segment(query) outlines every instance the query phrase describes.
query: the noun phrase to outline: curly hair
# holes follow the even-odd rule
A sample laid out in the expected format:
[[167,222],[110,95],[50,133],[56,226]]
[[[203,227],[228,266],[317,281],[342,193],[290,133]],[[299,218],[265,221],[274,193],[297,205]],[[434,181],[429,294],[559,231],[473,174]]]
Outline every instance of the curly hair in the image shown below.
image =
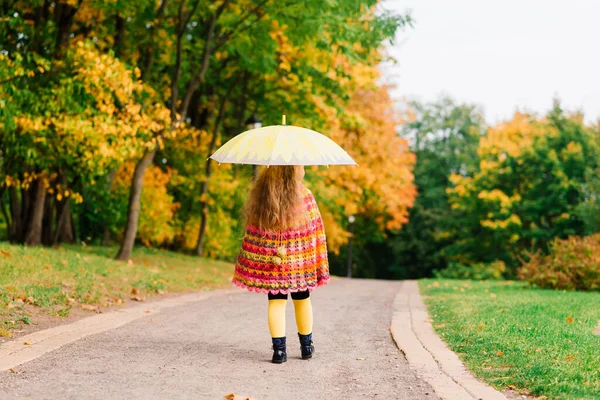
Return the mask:
[[261,171],[249,194],[245,209],[246,222],[263,230],[284,230],[296,226],[303,216],[303,196],[302,188],[303,166],[271,166]]

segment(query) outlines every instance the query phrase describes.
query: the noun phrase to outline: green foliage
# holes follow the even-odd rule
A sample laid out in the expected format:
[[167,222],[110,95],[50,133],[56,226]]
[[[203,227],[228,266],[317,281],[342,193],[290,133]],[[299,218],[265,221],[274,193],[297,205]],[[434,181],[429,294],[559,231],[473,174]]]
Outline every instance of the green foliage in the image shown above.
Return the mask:
[[596,169],[594,170],[590,168],[587,172],[586,179],[581,188],[582,200],[580,204],[577,207],[575,212],[578,219],[582,221],[584,225],[584,234],[589,235],[600,231],[600,169]]
[[533,284],[543,288],[600,291],[600,233],[586,237],[570,237],[566,239],[555,239],[550,245],[549,254],[531,253],[527,254],[527,260],[518,270],[519,279],[525,280]]
[[526,284],[507,281],[501,282],[475,282],[471,281],[423,280],[419,284],[436,331],[477,377],[502,391],[510,387],[533,396],[543,396],[554,399],[597,399],[600,382],[599,357],[600,337],[593,334],[600,317],[600,293],[565,292],[527,288]]
[[450,207],[446,190],[450,186],[449,177],[452,173],[466,174],[477,170],[477,147],[484,130],[483,117],[477,107],[465,104],[458,104],[450,98],[444,97],[434,103],[424,104],[414,101],[408,104],[405,117],[407,121],[402,125],[401,135],[411,141],[411,150],[418,156],[414,171],[418,194],[414,206],[410,211],[409,223],[400,231],[390,235],[389,241],[392,252],[388,267],[393,277],[402,278],[430,276],[433,270],[442,269],[446,266],[446,261],[442,254],[442,250],[451,243],[445,234],[454,221],[455,216]]
[[447,268],[434,271],[435,278],[442,279],[459,279],[482,280],[498,280],[503,278],[503,275],[506,271],[506,265],[501,261],[497,261],[488,264],[478,263],[470,265],[465,265],[455,262],[450,262]]
[[482,138],[479,150],[479,170],[466,176],[455,174],[451,177],[454,186],[449,191],[451,207],[456,214],[455,225],[447,232],[453,243],[444,250],[445,257],[467,264],[502,260],[510,267],[516,267],[518,255],[524,251],[537,249],[547,251],[549,242],[556,237],[563,238],[584,233],[584,223],[577,215],[578,206],[585,200],[581,187],[585,184],[586,173],[599,165],[599,154],[593,132],[583,124],[582,115],[567,115],[556,105],[546,118],[540,119],[525,114],[516,114],[513,120],[494,127]]

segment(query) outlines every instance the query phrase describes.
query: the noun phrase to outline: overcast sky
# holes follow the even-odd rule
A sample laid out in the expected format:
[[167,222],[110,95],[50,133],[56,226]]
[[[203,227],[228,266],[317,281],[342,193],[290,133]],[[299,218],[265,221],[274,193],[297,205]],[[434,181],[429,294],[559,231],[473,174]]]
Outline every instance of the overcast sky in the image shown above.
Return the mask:
[[492,123],[510,118],[516,109],[544,113],[551,107],[553,97],[559,96],[565,109],[584,110],[587,121],[594,121],[600,117],[600,0],[385,0],[384,8],[402,13],[410,9],[415,22],[414,27],[400,33],[390,53],[398,61],[396,65],[383,67],[385,79],[398,87],[393,91],[394,98],[409,97],[427,101],[436,99],[440,93],[447,93],[460,101],[479,104],[483,107],[487,122]]

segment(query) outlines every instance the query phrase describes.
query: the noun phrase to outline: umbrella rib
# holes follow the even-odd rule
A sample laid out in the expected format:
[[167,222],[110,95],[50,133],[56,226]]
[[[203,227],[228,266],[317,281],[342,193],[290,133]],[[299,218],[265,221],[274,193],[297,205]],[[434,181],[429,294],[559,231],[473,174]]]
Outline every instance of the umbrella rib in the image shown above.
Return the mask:
[[275,133],[275,142],[272,151],[272,153],[267,164],[268,168],[271,164],[271,161],[276,148],[277,148],[277,144],[279,137],[279,133],[282,128],[282,126],[279,126]]

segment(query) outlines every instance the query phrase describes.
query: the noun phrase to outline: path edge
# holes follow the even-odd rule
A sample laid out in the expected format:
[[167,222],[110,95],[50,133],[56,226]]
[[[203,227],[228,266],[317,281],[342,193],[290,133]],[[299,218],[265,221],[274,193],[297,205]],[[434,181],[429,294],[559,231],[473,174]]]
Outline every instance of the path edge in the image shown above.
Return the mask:
[[33,360],[45,354],[56,350],[63,346],[89,336],[105,332],[119,327],[128,323],[144,317],[149,317],[166,309],[191,303],[202,301],[212,296],[232,293],[234,289],[216,289],[216,290],[184,294],[161,300],[157,300],[147,304],[141,303],[84,318],[74,322],[35,332],[4,343],[0,344],[0,372],[13,369],[20,365]]
[[451,351],[438,335],[434,332],[429,315],[421,297],[417,281],[408,280],[402,282],[401,288],[394,300],[392,321],[390,327],[392,337],[398,347],[404,354],[410,366],[417,374],[430,384],[440,399],[447,400],[481,399],[486,400],[507,400],[506,396],[494,388],[478,380],[466,368],[455,353]]

